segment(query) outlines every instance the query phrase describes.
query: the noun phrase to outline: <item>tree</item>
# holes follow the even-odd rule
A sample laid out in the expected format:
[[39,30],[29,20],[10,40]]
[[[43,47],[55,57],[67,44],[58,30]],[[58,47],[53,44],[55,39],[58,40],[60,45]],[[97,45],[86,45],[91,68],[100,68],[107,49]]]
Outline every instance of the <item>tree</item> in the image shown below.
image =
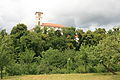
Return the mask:
[[11,33],[10,37],[11,37],[13,41],[14,52],[17,56],[19,52],[20,53],[22,51],[21,48],[22,50],[21,46],[20,39],[22,36],[26,36],[29,32],[28,30],[27,32],[27,26],[23,24],[17,24],[16,27],[15,25],[11,31]]
[[74,71],[76,67],[75,61],[76,51],[73,49],[67,49],[64,51],[63,52],[64,55],[63,56],[65,60],[66,61],[63,63],[67,63],[65,65],[66,70],[67,68],[67,73],[70,73]]
[[[44,63],[44,65],[48,65],[46,66],[49,70],[50,73],[51,71],[55,71],[55,70],[63,68],[67,61],[67,60],[65,60],[64,54],[58,50],[56,49],[52,49],[51,47],[50,49],[44,52],[42,52],[42,56],[43,58],[42,58],[42,62],[41,63]],[[43,65],[43,64],[42,64]]]
[[67,62],[67,68],[69,74],[71,71],[72,61],[69,57],[68,59]]
[[61,30],[56,30],[55,33],[56,36],[60,37],[62,35],[61,32],[62,34]]
[[15,25],[11,31],[11,34],[21,33],[22,32],[27,31],[27,26],[24,24],[17,24],[16,27]]
[[35,56],[41,56],[40,52],[41,53],[43,50],[44,52],[44,46],[46,45],[44,40],[42,40],[42,38],[40,37],[42,37],[41,33],[37,33],[32,32],[28,33],[26,36],[22,36],[19,41],[20,41],[21,52],[24,52],[26,47],[27,49],[32,50],[35,52]]
[[63,51],[61,50],[65,50],[66,46],[66,42],[64,38],[63,37],[59,37],[53,36],[55,37],[52,37],[51,41],[50,41],[52,45],[52,48],[57,49]]
[[48,32],[48,27],[45,27],[42,29],[44,34],[47,34]]
[[34,29],[34,32],[38,33],[41,32],[42,34],[42,28],[41,30],[40,26],[36,26]]
[[100,63],[104,66],[106,70],[114,74],[115,76],[116,73],[114,71],[114,66],[119,65],[117,63],[119,62],[120,54],[120,34],[116,35],[114,35],[110,36],[105,39],[101,41],[100,42],[96,47],[94,51],[96,51],[94,53],[96,54],[96,58],[99,62]]
[[99,28],[97,29],[93,32],[100,34],[105,34],[106,32],[107,31],[103,28]]
[[83,45],[87,45],[91,46],[96,44],[97,40],[96,42],[95,37],[93,33],[91,32],[88,33],[87,31],[87,33],[83,35],[82,45],[83,43]]
[[25,52],[22,52],[20,55],[21,63],[25,64],[23,63],[28,64],[32,63],[33,59],[34,59],[35,53],[31,50],[25,49]]
[[63,34],[66,38],[68,35],[73,39],[75,34],[75,28],[73,27],[64,27],[66,28],[62,28]]
[[77,65],[80,66],[84,66],[84,70],[86,70],[83,72],[88,72],[88,66],[90,62],[89,63],[90,58],[89,60],[89,55],[90,49],[89,51],[89,46],[82,45],[79,52],[77,52],[77,54],[76,58],[78,62]]
[[4,29],[0,31],[0,35],[4,37],[6,34],[7,36],[7,33],[5,29]]
[[8,36],[4,37],[2,37],[2,39],[0,35],[0,64],[1,76],[1,80],[3,77],[3,69],[8,65],[9,65],[12,58],[11,57],[11,53],[13,52],[12,49],[13,51],[11,44],[11,42],[9,41],[11,41],[9,37]]
[[36,72],[37,62],[36,64],[34,60],[35,56],[34,58],[35,54],[34,51],[30,50],[26,48],[25,51],[25,52],[20,53],[20,58],[19,56],[20,60],[20,64],[23,65],[21,67],[25,68],[21,70],[25,70],[23,72],[23,74],[35,74]]

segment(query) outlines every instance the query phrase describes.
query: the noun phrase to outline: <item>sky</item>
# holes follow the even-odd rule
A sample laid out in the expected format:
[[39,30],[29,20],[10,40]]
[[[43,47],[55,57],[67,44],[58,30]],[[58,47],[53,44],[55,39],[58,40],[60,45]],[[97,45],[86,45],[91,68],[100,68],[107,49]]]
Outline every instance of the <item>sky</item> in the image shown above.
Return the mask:
[[94,30],[96,29],[94,28],[102,27],[100,28],[110,29],[117,26],[120,26],[120,0],[0,0],[0,29],[5,29],[9,32],[15,25],[19,23],[23,23],[27,25],[28,27],[28,29],[32,29],[35,25],[35,12],[38,11],[43,12],[43,22],[53,23],[57,24],[61,24],[65,26],[71,26],[84,29],[85,30],[89,30],[87,29]]

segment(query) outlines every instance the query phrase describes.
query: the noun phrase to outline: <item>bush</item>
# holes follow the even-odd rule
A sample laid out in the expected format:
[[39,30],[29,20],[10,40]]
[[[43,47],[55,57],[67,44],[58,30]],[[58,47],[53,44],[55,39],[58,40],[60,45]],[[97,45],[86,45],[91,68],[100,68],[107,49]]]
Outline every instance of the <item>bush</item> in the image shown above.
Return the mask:
[[28,70],[29,74],[37,74],[37,65],[38,67],[37,63],[33,63],[29,65],[29,70],[28,68],[29,72]]
[[12,76],[15,75],[29,74],[38,74],[38,73],[37,69],[38,71],[37,66],[39,66],[35,63],[27,64],[21,64],[15,63],[15,64],[7,67],[6,70],[7,73]]
[[94,67],[90,67],[89,69],[88,67],[88,72],[91,73],[97,72],[95,68]]
[[97,73],[106,72],[106,69],[103,67],[105,66],[103,66],[99,64],[100,65],[95,66],[95,68]]
[[13,76],[14,75],[22,75],[23,73],[23,69],[21,64],[15,63],[13,66],[13,64],[9,66],[7,66],[6,71],[8,74],[9,75]]
[[67,69],[63,68],[62,69],[58,68],[57,69],[53,69],[51,73],[56,74],[64,74],[68,73]]
[[46,74],[50,72],[50,69],[48,65],[44,64],[40,64],[37,68],[37,74]]
[[114,70],[114,71],[119,72],[120,72],[120,65],[118,64],[117,64],[113,66]]
[[23,64],[23,74],[37,74],[37,66],[39,66],[35,63],[30,63],[32,64]]
[[84,66],[80,66],[74,70],[76,71],[74,72],[81,73],[85,73],[86,71],[85,72],[85,67]]

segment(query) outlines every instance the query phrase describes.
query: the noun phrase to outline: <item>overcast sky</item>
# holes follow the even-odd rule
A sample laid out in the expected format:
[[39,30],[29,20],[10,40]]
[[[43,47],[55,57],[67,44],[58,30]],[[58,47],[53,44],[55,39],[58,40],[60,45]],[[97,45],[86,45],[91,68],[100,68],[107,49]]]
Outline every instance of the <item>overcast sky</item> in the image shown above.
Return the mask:
[[0,29],[7,29],[8,33],[12,28],[13,26],[19,23],[23,23],[27,25],[28,25],[28,29],[31,29],[35,24],[35,13],[36,11],[40,11],[44,13],[43,18],[43,22],[46,22],[60,24],[67,26],[81,27],[81,28],[85,29],[89,29],[93,30],[98,27],[103,27],[107,29],[109,29],[115,26],[119,26],[120,24],[120,0],[0,0]]

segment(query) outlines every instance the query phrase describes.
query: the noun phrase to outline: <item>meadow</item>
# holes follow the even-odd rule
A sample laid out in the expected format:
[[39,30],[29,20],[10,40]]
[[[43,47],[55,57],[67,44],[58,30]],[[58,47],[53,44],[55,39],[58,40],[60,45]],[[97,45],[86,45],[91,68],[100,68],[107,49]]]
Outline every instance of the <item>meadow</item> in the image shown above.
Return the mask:
[[5,77],[4,80],[120,80],[120,73],[117,74],[119,75],[114,75],[110,74],[106,73],[108,74],[102,73],[87,73],[85,74],[51,74],[47,75],[49,74],[45,75],[46,74],[42,75],[27,75],[17,76],[13,76]]

